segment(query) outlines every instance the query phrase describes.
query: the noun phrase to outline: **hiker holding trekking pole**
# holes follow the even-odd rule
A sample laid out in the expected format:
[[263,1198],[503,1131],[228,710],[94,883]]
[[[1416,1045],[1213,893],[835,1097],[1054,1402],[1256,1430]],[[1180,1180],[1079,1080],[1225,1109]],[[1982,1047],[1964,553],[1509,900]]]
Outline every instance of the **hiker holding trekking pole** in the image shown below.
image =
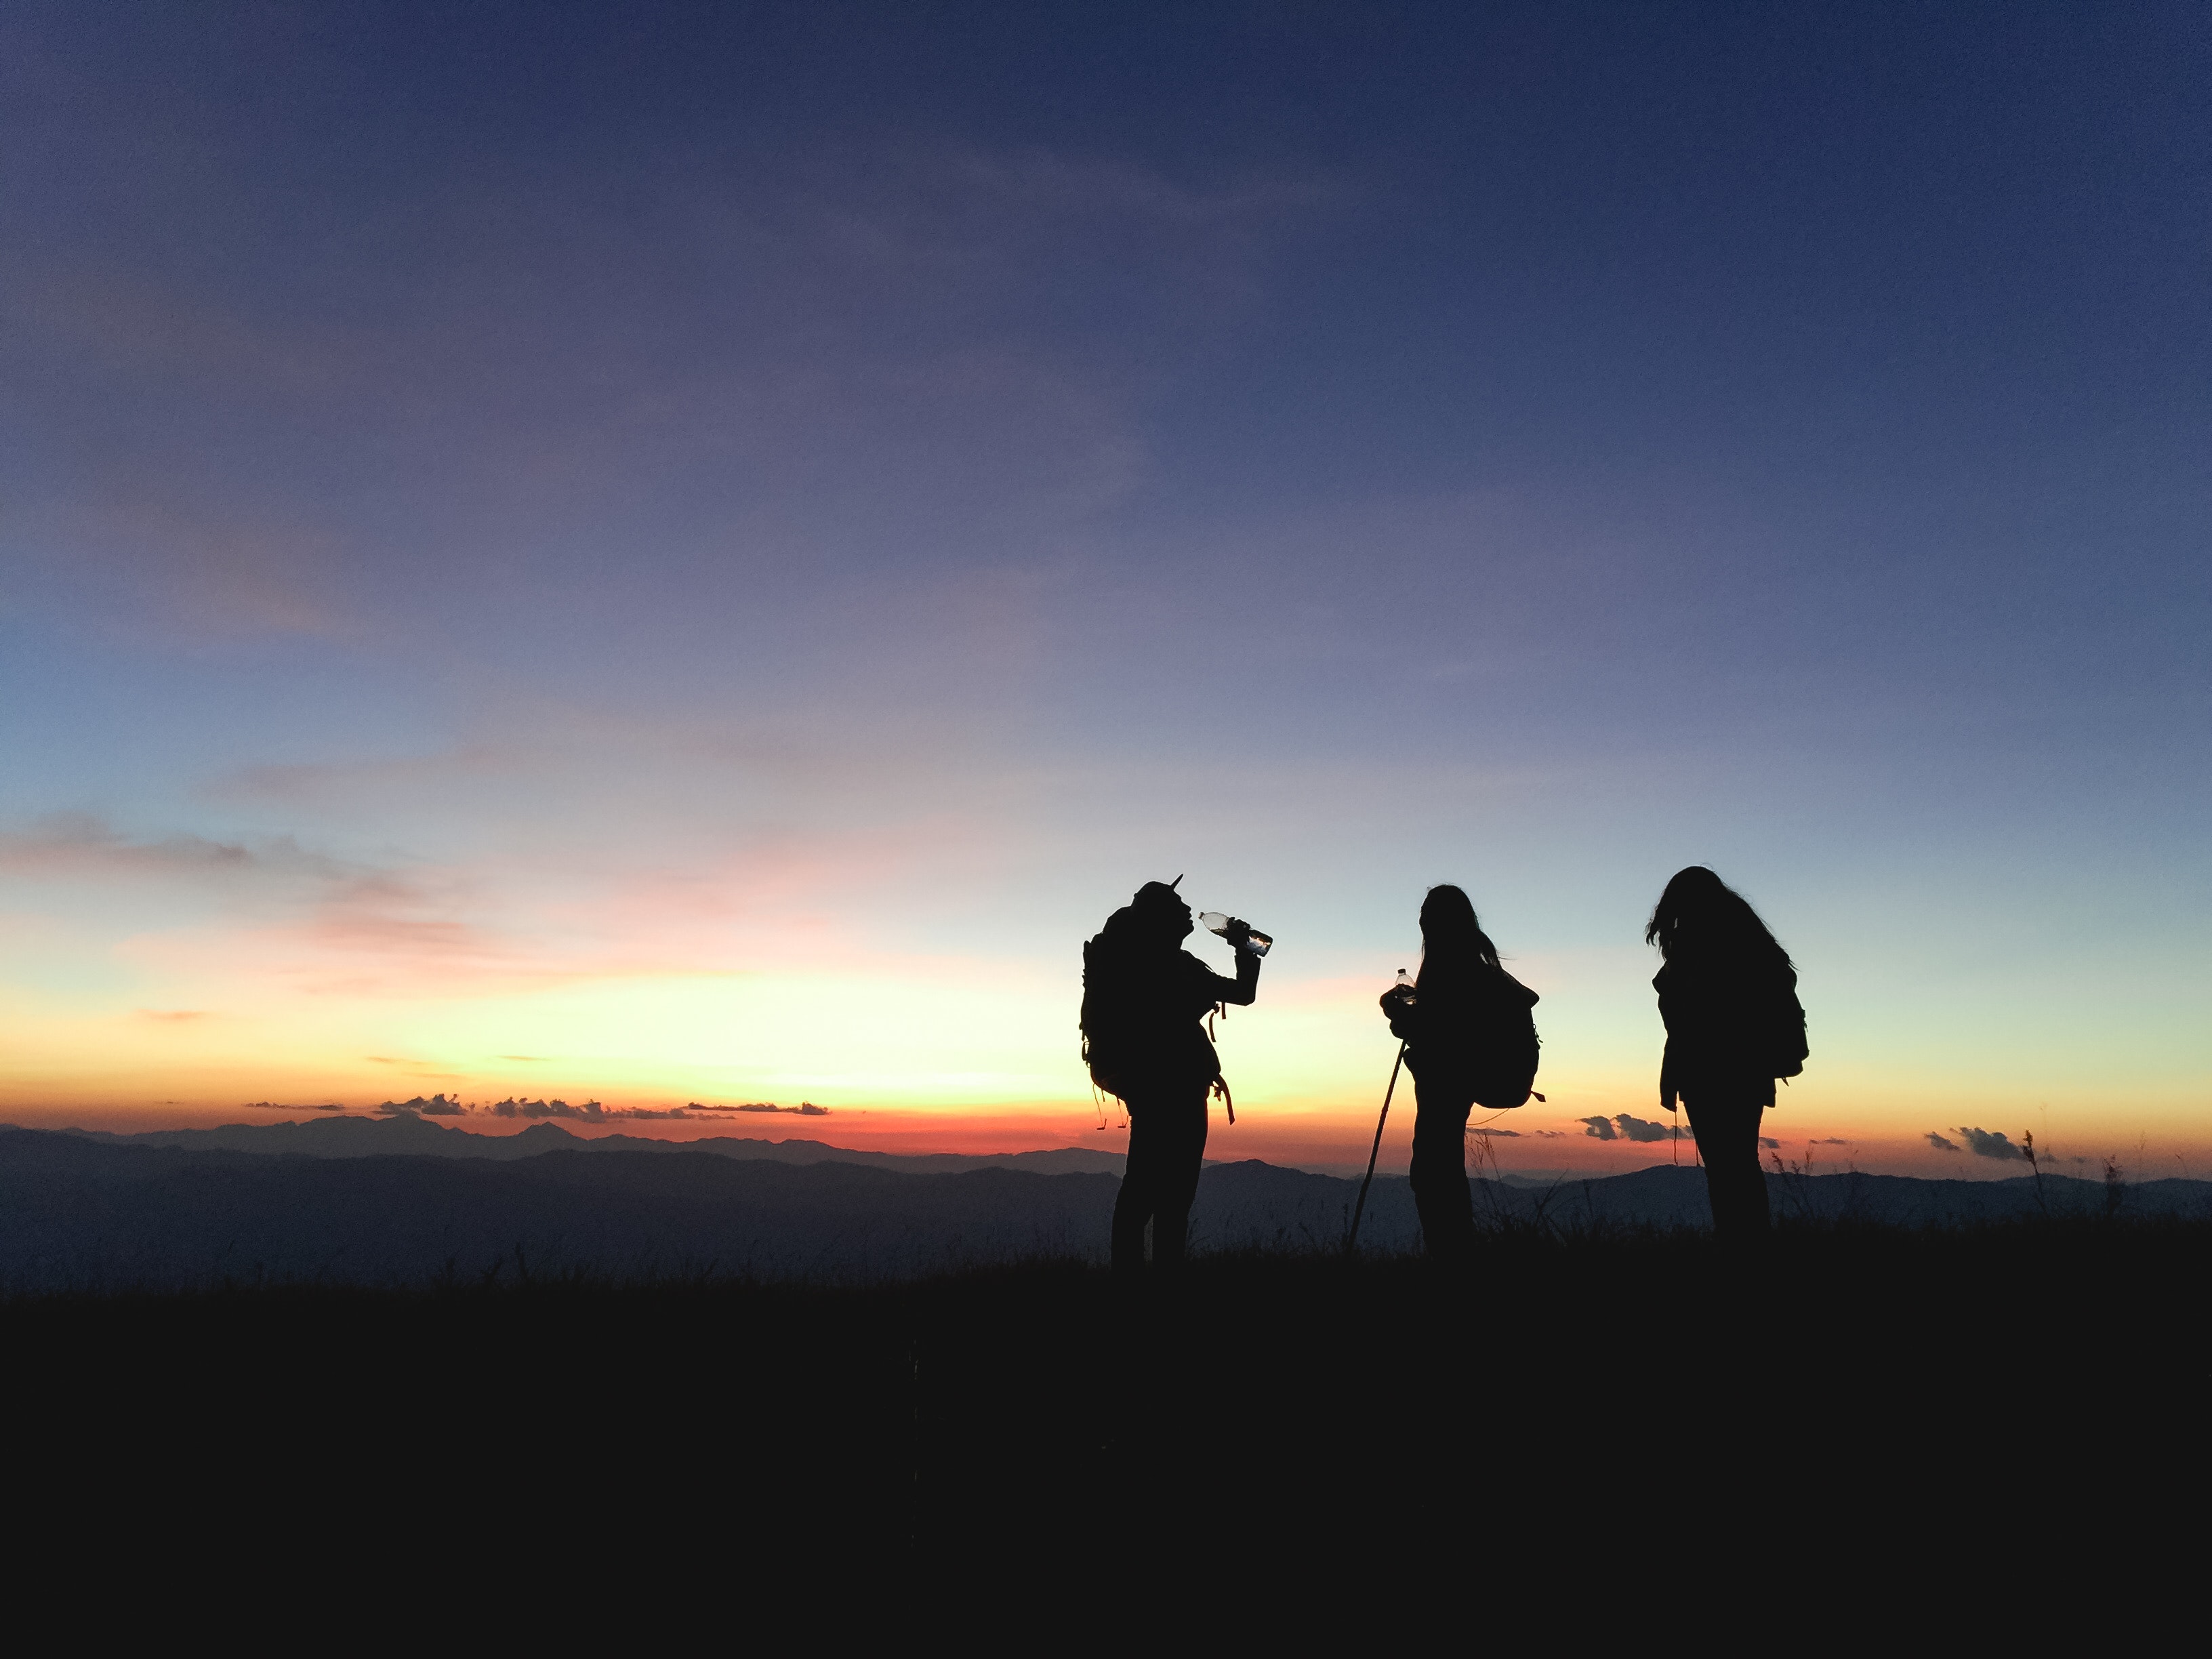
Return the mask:
[[1775,1104],[1777,1080],[1800,1074],[1808,1051],[1793,962],[1748,902],[1705,866],[1689,866],[1671,878],[1649,921],[1644,939],[1660,949],[1665,963],[1653,981],[1667,1036],[1659,1084],[1662,1105],[1669,1112],[1685,1107],[1705,1171],[1716,1238],[1732,1246],[1756,1245],[1766,1238],[1771,1224],[1758,1142],[1763,1110]]
[[1474,1240],[1472,1205],[1465,1162],[1465,1132],[1474,1105],[1494,1110],[1516,1108],[1528,1100],[1538,1063],[1539,1042],[1530,1012],[1540,998],[1502,968],[1496,946],[1481,927],[1469,896],[1456,885],[1441,884],[1429,889],[1419,915],[1425,948],[1419,975],[1413,983],[1396,985],[1379,1000],[1394,1033],[1403,1040],[1402,1062],[1414,1078],[1418,1107],[1410,1176],[1427,1257],[1433,1263],[1458,1266],[1468,1261]]
[[1083,1052],[1096,1085],[1124,1102],[1131,1126],[1127,1164],[1112,1219],[1111,1261],[1117,1279],[1132,1279],[1144,1271],[1146,1224],[1152,1225],[1152,1267],[1172,1272],[1184,1262],[1189,1210],[1197,1188],[1208,1131],[1209,1095],[1227,1092],[1214,1045],[1201,1022],[1219,1006],[1254,1002],[1261,958],[1272,941],[1231,916],[1208,920],[1236,951],[1236,977],[1220,976],[1180,945],[1193,930],[1193,913],[1176,891],[1176,884],[1146,883],[1085,947],[1085,988],[1081,1016]]

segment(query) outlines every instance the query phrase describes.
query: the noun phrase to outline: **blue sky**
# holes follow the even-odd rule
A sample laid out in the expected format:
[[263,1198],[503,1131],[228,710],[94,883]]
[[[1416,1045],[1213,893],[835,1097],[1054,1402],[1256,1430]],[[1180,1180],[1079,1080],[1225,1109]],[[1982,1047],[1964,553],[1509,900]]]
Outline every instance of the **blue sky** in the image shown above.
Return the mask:
[[[27,7],[0,23],[0,717],[17,1115],[384,1088],[369,1052],[495,1091],[505,1024],[585,1033],[566,1074],[608,1093],[811,1088],[850,1107],[1057,1110],[1085,1092],[1066,1055],[1075,941],[1143,878],[1176,872],[1284,940],[1237,1065],[1320,1146],[1360,1114],[1378,1036],[1361,987],[1409,955],[1420,887],[1459,879],[1546,997],[1547,1067],[1577,1106],[1637,1107],[1656,1057],[1640,916],[1674,867],[1705,860],[1750,892],[1804,963],[1815,1040],[1806,1110],[1901,1159],[1924,1130],[2049,1108],[2077,1139],[2203,1140],[2205,877],[2208,23],[2201,7],[900,8]],[[880,1042],[742,1006],[730,977],[852,1009]]]

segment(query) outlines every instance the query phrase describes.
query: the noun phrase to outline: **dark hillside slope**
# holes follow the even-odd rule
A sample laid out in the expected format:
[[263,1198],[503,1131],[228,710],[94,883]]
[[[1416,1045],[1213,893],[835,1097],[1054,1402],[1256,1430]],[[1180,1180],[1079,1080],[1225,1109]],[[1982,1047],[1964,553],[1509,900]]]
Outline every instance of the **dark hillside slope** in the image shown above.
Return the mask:
[[[379,1285],[576,1270],[622,1278],[715,1273],[770,1279],[874,1279],[1042,1257],[1102,1258],[1118,1179],[1097,1173],[1049,1176],[998,1168],[929,1176],[834,1162],[797,1165],[700,1153],[560,1151],[515,1161],[404,1157],[309,1158],[116,1145],[68,1134],[0,1132],[0,1285],[16,1291],[130,1286],[171,1288],[264,1279]],[[1341,1235],[1352,1184],[1256,1164],[1208,1170],[1193,1222],[1201,1248],[1327,1248]],[[1416,1241],[1410,1199],[1402,1182],[1378,1182],[1365,1235],[1378,1249],[1403,1249]]]
[[[69,1133],[0,1132],[0,1288],[182,1287],[269,1279],[384,1285],[581,1270],[619,1279],[715,1273],[774,1279],[871,1280],[1039,1258],[1100,1261],[1118,1182],[1106,1174],[1043,1175],[1000,1167],[927,1176],[833,1161],[799,1164],[684,1151],[562,1150],[508,1161],[443,1157],[303,1158],[118,1144]],[[1787,1220],[1924,1225],[2041,1216],[2102,1218],[2108,1197],[2102,1185],[2081,1182],[1925,1182],[1890,1177],[1833,1176],[1772,1182],[1777,1212]],[[1344,1236],[1358,1183],[1249,1161],[1206,1170],[1192,1221],[1197,1249],[1333,1253]],[[1706,1224],[1703,1176],[1695,1168],[1659,1166],[1629,1175],[1541,1189],[1477,1182],[1477,1217],[1492,1227],[1576,1236]],[[1362,1249],[1383,1255],[1419,1248],[1419,1231],[1405,1181],[1377,1181],[1362,1226]],[[2168,1181],[2125,1193],[2121,1215],[2212,1215],[2209,1184]]]
[[68,1135],[0,1133],[0,1274],[11,1289],[135,1285],[179,1286],[268,1278],[377,1285],[574,1268],[623,1277],[716,1272],[769,1277],[896,1276],[970,1262],[1068,1254],[1103,1236],[1116,1182],[1106,1175],[1048,1176],[998,1170],[929,1178],[835,1163],[804,1166],[692,1155],[556,1152],[514,1162],[404,1157],[327,1159],[105,1146]]

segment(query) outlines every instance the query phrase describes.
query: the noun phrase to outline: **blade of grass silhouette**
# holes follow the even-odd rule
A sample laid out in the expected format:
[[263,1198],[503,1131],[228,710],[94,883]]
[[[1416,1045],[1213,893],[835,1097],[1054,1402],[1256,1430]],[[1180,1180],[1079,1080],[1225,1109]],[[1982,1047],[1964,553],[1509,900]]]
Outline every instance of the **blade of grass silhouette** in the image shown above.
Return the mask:
[[1347,1261],[1352,1256],[1369,1189],[1371,1185],[1395,1082],[1405,1056],[1407,1043],[1401,1042],[1383,1101],[1367,1170],[1358,1194],[1345,1249]]

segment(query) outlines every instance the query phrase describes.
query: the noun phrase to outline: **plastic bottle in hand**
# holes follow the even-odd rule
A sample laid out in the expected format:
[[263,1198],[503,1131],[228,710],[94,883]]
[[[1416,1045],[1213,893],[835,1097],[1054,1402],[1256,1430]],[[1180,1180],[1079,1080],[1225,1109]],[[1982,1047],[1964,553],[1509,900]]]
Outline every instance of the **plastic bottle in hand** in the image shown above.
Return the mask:
[[[1226,935],[1232,919],[1226,913],[1206,912],[1200,915],[1198,920],[1207,930],[1218,935]],[[1248,928],[1246,938],[1240,948],[1248,949],[1254,956],[1265,957],[1273,943],[1271,936]]]
[[1415,982],[1412,975],[1401,968],[1397,973],[1394,993],[1406,1004],[1409,1006],[1414,1001],[1416,992]]

